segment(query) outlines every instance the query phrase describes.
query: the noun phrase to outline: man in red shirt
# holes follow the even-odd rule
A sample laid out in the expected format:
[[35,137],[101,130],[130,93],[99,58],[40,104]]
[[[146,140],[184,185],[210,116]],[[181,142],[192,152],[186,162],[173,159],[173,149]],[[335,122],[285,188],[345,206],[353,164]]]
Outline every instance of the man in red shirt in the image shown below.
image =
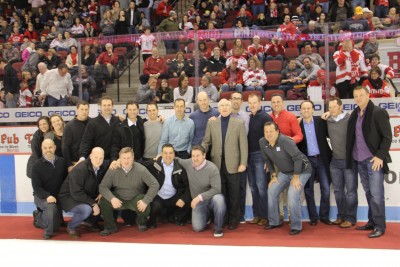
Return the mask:
[[[302,141],[303,135],[299,124],[296,117],[293,113],[289,112],[284,108],[284,104],[283,97],[279,94],[274,94],[271,99],[271,105],[272,111],[270,115],[274,122],[278,125],[280,133],[289,137],[293,139],[296,144]],[[280,194],[279,200],[280,219],[283,220],[284,215],[284,211],[283,207],[285,202],[287,205],[287,189]],[[277,169],[276,165],[274,169]],[[289,209],[288,212],[289,215]]]
[[116,70],[114,66],[114,65],[118,64],[118,57],[117,55],[113,53],[113,46],[110,42],[105,45],[106,51],[101,53],[98,57],[95,63],[95,68],[100,68],[102,64],[103,65],[107,68],[109,76],[110,80],[111,79],[116,76]]
[[168,78],[168,71],[167,64],[166,60],[162,57],[159,56],[159,52],[157,47],[153,47],[152,50],[152,56],[146,59],[144,63],[143,70],[143,74],[149,76],[149,77],[153,77],[157,79],[160,78]]

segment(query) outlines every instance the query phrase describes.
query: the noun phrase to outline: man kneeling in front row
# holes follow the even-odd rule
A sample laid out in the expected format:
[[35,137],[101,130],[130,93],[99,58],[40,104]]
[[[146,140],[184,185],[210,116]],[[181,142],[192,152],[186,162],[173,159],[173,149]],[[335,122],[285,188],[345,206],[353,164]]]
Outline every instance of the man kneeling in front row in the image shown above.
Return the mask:
[[113,213],[114,209],[120,210],[129,209],[137,213],[137,220],[138,230],[142,232],[147,230],[146,222],[150,212],[150,203],[158,193],[159,185],[157,181],[144,166],[138,163],[134,162],[134,151],[129,147],[124,147],[119,153],[119,160],[122,168],[113,169],[108,170],[99,187],[99,190],[102,197],[99,204],[104,220],[104,229],[99,235],[106,236],[117,232],[117,228]]

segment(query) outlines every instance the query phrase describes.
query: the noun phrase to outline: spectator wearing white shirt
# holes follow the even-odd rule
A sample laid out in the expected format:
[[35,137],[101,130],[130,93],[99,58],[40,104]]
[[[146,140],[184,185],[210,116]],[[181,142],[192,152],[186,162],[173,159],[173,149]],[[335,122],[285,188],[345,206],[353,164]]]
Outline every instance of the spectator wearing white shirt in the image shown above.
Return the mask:
[[41,98],[47,97],[48,101],[48,106],[67,106],[67,99],[72,95],[73,87],[71,77],[68,71],[68,66],[63,63],[59,64],[57,69],[54,69],[47,71],[43,78],[43,80],[40,86],[41,90]]

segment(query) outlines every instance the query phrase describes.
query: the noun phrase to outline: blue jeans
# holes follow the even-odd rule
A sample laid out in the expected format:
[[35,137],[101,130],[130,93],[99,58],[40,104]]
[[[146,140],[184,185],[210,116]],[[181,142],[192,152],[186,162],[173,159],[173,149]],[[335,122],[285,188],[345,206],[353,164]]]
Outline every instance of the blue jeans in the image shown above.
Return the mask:
[[253,3],[252,8],[252,13],[254,17],[256,17],[261,13],[263,13],[264,15],[265,11],[265,6],[264,4],[258,5],[254,5]]
[[260,151],[259,151],[249,153],[248,162],[248,170],[247,168],[249,182],[249,186],[252,194],[253,206],[253,211],[254,217],[259,217],[264,219],[268,219],[268,186],[269,174],[266,173],[264,169],[264,164],[265,162],[262,156]]
[[48,203],[46,199],[42,199],[38,197],[35,194],[34,198],[34,202],[37,207],[41,210],[38,214],[38,220],[37,222],[39,227],[44,229],[44,233],[49,235],[53,235],[53,233],[59,230],[60,225],[62,218],[62,209],[60,208],[58,203]]
[[245,217],[246,196],[246,192],[247,188],[246,189],[247,183],[247,170],[241,173],[240,174],[241,178],[240,179],[240,217],[241,219]]
[[346,163],[344,159],[336,159],[332,158],[330,165],[330,170],[336,203],[338,211],[337,219],[346,220],[354,224],[357,222],[357,218],[358,196],[357,192],[358,188],[358,184],[357,167],[356,162],[353,162],[352,169],[346,169]]
[[388,15],[389,9],[390,8],[385,6],[379,5],[381,6],[375,6],[374,11],[374,15],[379,18],[384,18]]
[[[328,175],[328,171],[325,167],[323,160],[320,158],[308,157],[312,167],[312,172],[310,177],[304,188],[304,191],[310,220],[315,220],[322,219],[329,220],[330,200],[330,185]],[[314,194],[314,178],[317,176],[319,180],[321,194],[319,216],[316,208]]]
[[264,95],[264,90],[262,86],[247,86],[245,89],[245,91],[253,91],[255,90],[260,92],[261,94],[262,99]]
[[179,51],[180,51],[179,41],[177,40],[164,40],[165,47],[167,52],[167,54],[173,54],[178,52]]
[[354,8],[358,6],[365,7],[365,0],[352,0],[353,9]]
[[235,88],[231,88],[228,84],[223,84],[222,87],[222,91],[225,92],[231,91],[242,92],[243,90],[243,85],[241,84],[237,84],[236,83]]
[[[322,6],[322,9],[324,13],[328,14],[329,8],[329,0],[328,2],[320,3],[318,4]],[[358,0],[361,1],[365,1],[363,0]],[[357,6],[352,5],[355,7]]]
[[71,220],[69,221],[68,226],[69,229],[74,230],[79,226],[81,222],[82,222],[87,218],[89,217],[92,212],[92,208],[90,205],[81,203],[83,204],[76,205],[76,206],[72,208],[70,212],[73,213],[73,216]]
[[57,99],[49,95],[47,96],[48,100],[48,105],[49,107],[56,106],[67,106],[67,96],[61,97],[59,98],[61,99]]
[[192,228],[195,232],[199,232],[205,230],[207,226],[207,223],[210,218],[210,210],[212,210],[214,217],[214,230],[218,231],[222,230],[226,208],[225,200],[222,194],[216,194],[210,199],[199,202],[196,206],[192,211]]
[[271,60],[278,60],[282,61],[283,64],[283,56],[279,54],[278,55],[274,57],[275,56],[267,55],[266,60],[266,61]]
[[363,161],[357,163],[357,167],[366,196],[368,204],[368,219],[370,224],[374,225],[375,229],[377,229],[384,232],[386,228],[385,215],[384,183],[384,177],[383,170],[375,171],[372,170],[372,162],[370,162],[371,158],[368,158]]
[[270,225],[275,226],[280,224],[279,211],[279,194],[285,189],[289,186],[288,195],[288,203],[290,212],[291,226],[290,224],[292,230],[302,230],[301,203],[300,198],[302,189],[311,175],[311,171],[305,171],[300,174],[300,180],[302,187],[300,190],[295,189],[290,183],[292,179],[293,175],[290,175],[279,172],[277,177],[278,183],[272,184],[268,191],[268,217]]
[[7,94],[6,97],[6,108],[17,108],[17,104],[19,99],[20,94],[18,93],[14,93],[10,98]]

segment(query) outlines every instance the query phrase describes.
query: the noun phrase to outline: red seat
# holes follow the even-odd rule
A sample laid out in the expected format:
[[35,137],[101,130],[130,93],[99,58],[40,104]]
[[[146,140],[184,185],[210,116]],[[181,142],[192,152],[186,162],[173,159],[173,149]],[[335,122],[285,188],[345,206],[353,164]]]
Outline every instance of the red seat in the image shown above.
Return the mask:
[[170,88],[174,89],[174,88],[178,87],[179,82],[179,78],[169,78],[168,82],[170,86]]
[[271,101],[272,96],[276,94],[280,94],[283,98],[285,98],[285,94],[283,90],[266,90],[264,94],[264,101]]
[[124,56],[122,57],[126,56],[127,52],[127,48],[125,47],[115,47],[113,51],[113,52],[119,56]]
[[266,73],[281,73],[282,69],[282,61],[278,60],[269,60],[265,62],[264,68]]
[[276,89],[281,83],[281,74],[279,73],[271,73],[266,75],[267,77],[267,88],[270,89]]
[[[321,48],[320,46],[318,52],[324,59],[325,55],[325,46],[321,46]],[[335,51],[335,47],[334,46],[330,46],[328,47],[329,55],[331,56],[333,55]]]
[[299,52],[298,48],[285,48],[285,58],[294,58],[292,57],[297,58],[299,56]]
[[231,96],[231,95],[233,92],[234,91],[230,91],[226,92],[221,92],[220,95],[219,99],[222,100],[220,99],[225,99],[230,100]]
[[176,55],[174,54],[167,54],[164,56],[164,60],[165,59],[167,63],[169,63],[175,59],[176,57]]
[[336,83],[336,72],[335,71],[331,71],[330,73],[329,71],[329,77],[330,83]]
[[253,91],[243,91],[242,94],[242,98],[244,102],[247,102],[248,100],[249,95],[252,94],[256,94],[260,96],[261,97],[262,97],[261,92],[256,90],[251,90]]
[[215,87],[218,88],[221,83],[221,79],[220,76],[213,76],[212,78],[212,82]]
[[196,81],[197,78],[198,80],[198,85],[200,85],[200,78],[198,77],[189,77],[189,86],[195,87]]

